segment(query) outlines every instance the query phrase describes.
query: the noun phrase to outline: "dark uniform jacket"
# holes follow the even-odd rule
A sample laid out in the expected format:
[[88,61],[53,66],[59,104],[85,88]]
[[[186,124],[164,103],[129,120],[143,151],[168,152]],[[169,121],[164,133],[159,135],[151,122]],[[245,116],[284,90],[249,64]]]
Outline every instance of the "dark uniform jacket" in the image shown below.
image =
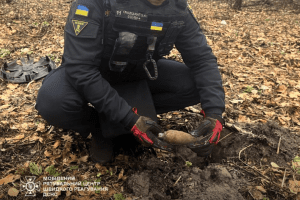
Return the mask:
[[[101,68],[105,68],[103,55],[102,55],[104,47],[103,43],[104,35],[103,33],[105,12],[107,9],[104,5],[103,0],[78,0],[72,4],[65,28],[65,45],[62,65],[66,70],[67,79],[76,90],[89,102],[94,106],[99,113],[102,113],[113,122],[120,123],[127,127],[133,115],[132,109],[123,98],[121,98],[115,90],[111,86],[109,81],[105,78],[106,74],[101,73]],[[224,94],[221,77],[218,68],[216,58],[213,54],[211,49],[195,18],[189,9],[185,9],[187,14],[184,18],[185,27],[179,32],[174,44],[181,54],[184,62],[191,70],[198,90],[200,94],[200,100],[202,107],[206,113],[215,113],[221,115],[225,108],[224,101]],[[145,3],[149,6],[155,7],[146,0],[140,0],[141,4]],[[167,0],[160,6],[168,6],[168,0]]]

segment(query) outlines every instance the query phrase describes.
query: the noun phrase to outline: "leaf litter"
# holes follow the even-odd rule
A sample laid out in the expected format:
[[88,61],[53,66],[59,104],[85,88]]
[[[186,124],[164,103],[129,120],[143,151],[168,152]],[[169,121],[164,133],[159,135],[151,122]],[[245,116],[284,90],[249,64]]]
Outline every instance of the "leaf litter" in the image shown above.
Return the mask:
[[[101,178],[101,187],[108,187],[108,191],[102,190],[95,191],[59,192],[56,199],[110,199],[114,198],[139,199],[233,199],[295,199],[299,189],[299,154],[300,108],[298,99],[300,95],[300,71],[299,16],[288,10],[279,9],[275,12],[266,7],[260,13],[254,12],[251,8],[236,12],[228,9],[228,5],[222,2],[206,1],[199,2],[191,0],[190,5],[206,36],[207,40],[218,60],[219,69],[222,76],[226,98],[226,111],[224,115],[226,122],[226,128],[223,132],[220,145],[215,148],[213,156],[209,158],[199,158],[185,148],[173,154],[159,150],[151,151],[138,147],[134,155],[121,151],[113,163],[107,166],[91,163],[88,150],[90,139],[84,139],[72,131],[52,127],[38,115],[34,107],[37,94],[43,80],[36,81],[29,84],[11,84],[0,79],[0,198],[8,199],[8,195],[23,198],[25,193],[14,185],[26,176],[37,175],[37,180],[42,181],[44,176],[73,176],[80,181],[94,181]],[[66,18],[71,2],[66,0],[52,1],[38,1],[1,1],[0,23],[3,30],[0,34],[0,65],[28,54],[37,58],[47,55],[59,65],[63,51],[63,30]],[[199,105],[159,115],[159,123],[166,130],[170,129],[189,131],[198,126],[203,117],[199,114],[202,107]],[[179,52],[174,48],[167,58],[182,61]],[[37,199],[41,198],[42,193],[37,193]]]

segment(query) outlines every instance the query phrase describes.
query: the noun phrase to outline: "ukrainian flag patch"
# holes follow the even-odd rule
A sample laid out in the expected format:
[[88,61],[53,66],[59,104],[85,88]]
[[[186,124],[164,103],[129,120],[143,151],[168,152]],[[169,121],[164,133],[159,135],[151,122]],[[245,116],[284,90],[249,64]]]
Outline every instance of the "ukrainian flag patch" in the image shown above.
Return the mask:
[[80,15],[83,16],[88,17],[89,11],[89,10],[86,6],[82,5],[78,5],[75,13],[76,15]]
[[150,30],[151,28],[151,30],[162,31],[163,27],[163,23],[153,22],[152,22]]

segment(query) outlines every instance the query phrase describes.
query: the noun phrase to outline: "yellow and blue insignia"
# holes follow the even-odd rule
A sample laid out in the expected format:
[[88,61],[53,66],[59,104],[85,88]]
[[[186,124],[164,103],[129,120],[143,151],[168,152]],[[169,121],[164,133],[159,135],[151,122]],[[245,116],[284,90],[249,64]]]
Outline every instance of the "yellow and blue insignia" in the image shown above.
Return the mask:
[[150,30],[151,28],[151,30],[162,31],[163,27],[163,23],[153,22],[152,22]]
[[81,21],[77,20],[72,20],[73,24],[73,26],[76,36],[85,28],[88,23],[88,22]]
[[89,11],[89,10],[86,6],[82,5],[78,5],[75,13],[76,15],[80,15],[83,16],[88,17]]

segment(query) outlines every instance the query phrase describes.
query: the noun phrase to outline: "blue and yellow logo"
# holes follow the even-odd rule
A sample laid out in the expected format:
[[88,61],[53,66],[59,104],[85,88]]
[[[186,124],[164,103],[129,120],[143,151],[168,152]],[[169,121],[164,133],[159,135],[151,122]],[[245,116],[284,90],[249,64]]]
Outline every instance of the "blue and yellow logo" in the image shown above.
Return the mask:
[[152,23],[150,28],[151,30],[162,31],[163,27],[163,23],[153,22]]
[[89,12],[89,10],[86,6],[80,5],[78,5],[75,13],[77,15],[79,15],[87,17]]

